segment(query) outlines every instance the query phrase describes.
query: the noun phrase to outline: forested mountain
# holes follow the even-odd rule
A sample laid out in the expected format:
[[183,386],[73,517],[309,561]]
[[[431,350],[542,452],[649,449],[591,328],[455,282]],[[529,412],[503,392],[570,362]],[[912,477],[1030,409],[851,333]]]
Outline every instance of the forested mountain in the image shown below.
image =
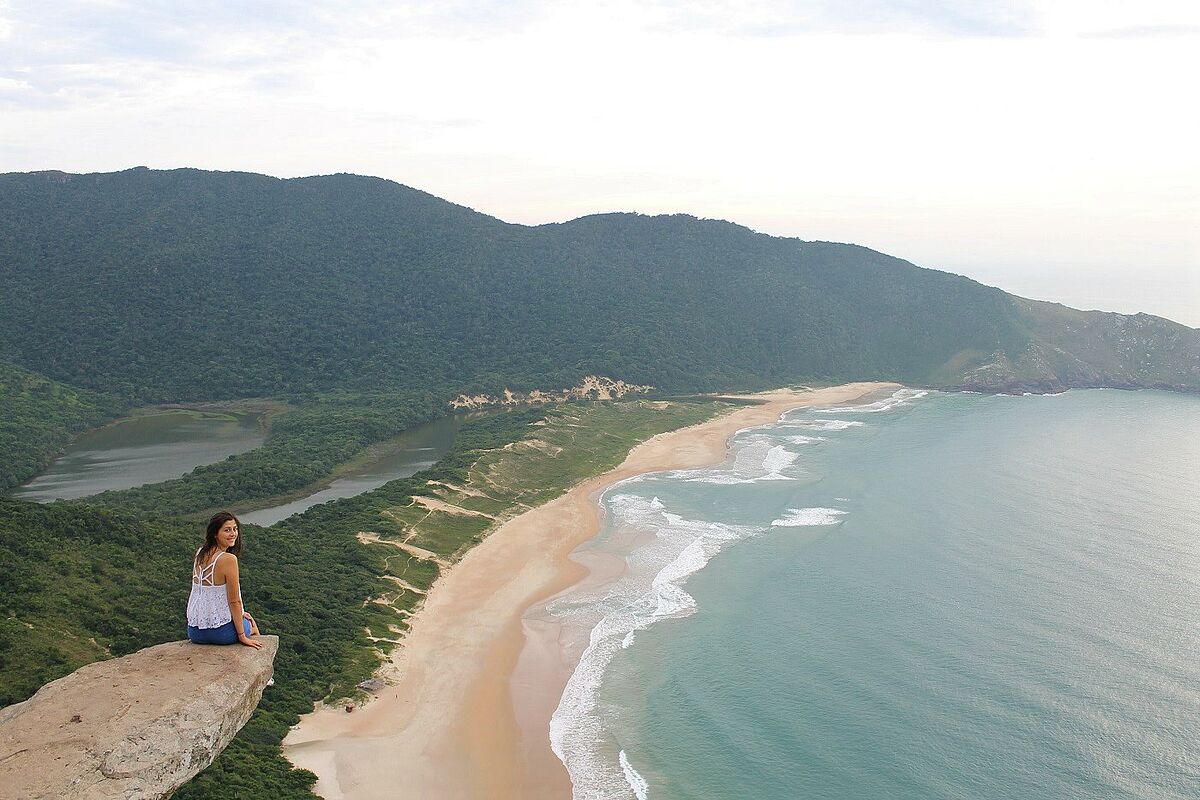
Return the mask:
[[[72,435],[142,404],[258,397],[276,399],[264,446],[160,483],[47,506],[0,499],[0,706],[24,698],[39,685],[88,661],[178,637],[188,564],[206,510],[255,502],[310,488],[365,448],[444,411],[454,394],[571,386],[596,373],[670,392],[764,388],[799,382],[871,378],[994,391],[1053,390],[1069,386],[1151,386],[1200,390],[1200,332],[1157,317],[1086,312],[1019,298],[959,276],[924,269],[862,247],[770,237],[730,223],[682,216],[598,215],[556,225],[514,226],[389,181],[346,175],[281,180],[253,174],[138,170],[79,176],[54,171],[0,176],[0,491],[33,476]],[[268,529],[249,528],[247,599],[283,636],[273,692],[219,762],[180,793],[181,797],[307,797],[313,776],[290,770],[276,746],[297,714],[328,693],[346,693],[376,665],[380,639],[367,639],[368,627],[395,622],[367,598],[389,588],[384,555],[358,543],[357,532],[387,530],[391,513],[437,482],[462,484],[477,459],[515,444],[556,411],[514,410],[469,421],[439,465],[358,497],[325,504]],[[435,562],[415,561],[403,578],[426,589],[437,575]],[[442,553],[447,556],[477,540],[478,530],[463,528]],[[618,463],[629,442],[607,455]]]
[[675,391],[765,387],[807,380],[877,378],[917,384],[999,390],[1094,385],[1200,387],[1200,331],[1153,317],[1078,312],[1023,300],[965,278],[925,269],[862,247],[765,236],[734,224],[682,216],[601,215],[536,228],[509,224],[392,182],[348,175],[283,180],[252,174],[137,169],[111,174],[24,173],[0,175],[0,356],[61,383],[138,403],[275,395],[336,389],[447,391],[569,386],[584,374],[597,373]]

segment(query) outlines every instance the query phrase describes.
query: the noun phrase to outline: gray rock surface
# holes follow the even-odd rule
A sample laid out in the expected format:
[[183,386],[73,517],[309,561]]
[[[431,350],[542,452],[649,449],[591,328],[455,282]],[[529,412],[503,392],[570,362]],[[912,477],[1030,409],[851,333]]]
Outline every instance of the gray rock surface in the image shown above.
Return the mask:
[[260,651],[240,645],[210,646],[176,642],[151,647],[125,657],[92,663],[43,687],[29,700],[0,709],[0,798],[18,800],[77,798],[91,800],[165,798],[212,761],[252,714],[272,673],[278,638],[262,635]]

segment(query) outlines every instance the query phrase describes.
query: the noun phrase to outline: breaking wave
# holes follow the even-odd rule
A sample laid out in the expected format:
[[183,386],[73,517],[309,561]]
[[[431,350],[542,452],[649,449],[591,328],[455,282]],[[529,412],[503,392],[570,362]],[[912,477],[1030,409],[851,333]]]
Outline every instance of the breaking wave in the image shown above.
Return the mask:
[[608,798],[644,797],[648,788],[626,760],[614,765],[596,744],[604,739],[605,729],[596,708],[596,695],[607,667],[617,652],[633,643],[634,633],[662,620],[688,616],[696,610],[696,601],[683,587],[689,576],[706,566],[725,545],[764,532],[764,528],[686,519],[666,511],[658,497],[649,499],[630,494],[616,494],[604,500],[617,523],[656,531],[652,541],[629,554],[630,571],[615,583],[591,595],[567,596],[546,607],[552,615],[565,619],[589,613],[600,617],[590,633],[588,644],[550,721],[550,746],[565,765],[573,783],[575,800],[598,800]]
[[818,507],[802,508],[790,509],[780,518],[773,521],[771,526],[778,527],[820,526],[838,524],[846,512],[838,509]]
[[[619,748],[606,727],[606,707],[599,704],[598,695],[605,672],[616,655],[633,644],[638,632],[664,619],[684,618],[696,612],[696,599],[684,588],[688,580],[728,544],[776,529],[839,525],[847,512],[827,507],[789,508],[769,524],[741,525],[687,518],[670,510],[660,497],[635,494],[632,484],[658,480],[725,485],[794,480],[807,474],[797,462],[804,448],[826,440],[823,435],[863,426],[863,422],[838,418],[796,419],[788,417],[779,424],[739,431],[730,462],[716,468],[672,471],[628,479],[611,488],[602,499],[611,530],[637,531],[641,543],[625,556],[628,569],[618,580],[600,588],[566,594],[546,606],[549,615],[590,627],[586,646],[551,719],[549,729],[550,745],[572,778],[574,800],[646,800],[650,785],[632,766],[624,749]],[[859,406],[826,410],[806,409],[809,413],[874,413],[901,406],[927,394],[918,390],[901,389],[885,400]]]
[[647,800],[649,787],[644,778],[633,768],[628,759],[624,750],[621,750],[619,754],[619,762],[631,789],[638,800]]
[[[740,439],[741,446],[736,450],[732,463],[724,467],[713,469],[676,471],[664,473],[663,477],[681,480],[686,482],[731,485],[769,481],[792,480],[794,476],[784,472],[793,468],[800,455],[779,442],[779,438],[756,434],[751,434]],[[790,442],[794,444],[807,444],[816,440],[812,437],[803,437],[804,441]]]
[[[865,425],[865,422],[833,419],[805,420],[789,420],[787,422],[788,426],[802,426],[806,428],[822,431],[839,431],[854,427],[859,427]],[[826,413],[823,409],[821,413]]]
[[845,413],[877,413],[887,411],[899,406],[905,405],[928,395],[928,391],[924,390],[905,388],[901,388],[887,398],[864,405],[840,407],[824,409],[813,409],[814,413],[840,414]]

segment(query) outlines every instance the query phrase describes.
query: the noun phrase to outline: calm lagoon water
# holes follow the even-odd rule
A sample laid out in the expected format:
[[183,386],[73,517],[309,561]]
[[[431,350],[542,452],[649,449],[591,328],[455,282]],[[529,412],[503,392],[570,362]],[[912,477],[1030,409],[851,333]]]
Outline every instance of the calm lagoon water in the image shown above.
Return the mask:
[[276,506],[239,514],[239,520],[266,527],[315,505],[372,491],[391,481],[410,476],[431,466],[443,457],[452,445],[460,428],[472,415],[456,414],[414,427],[385,444],[380,454],[370,459],[347,475],[332,482],[328,487],[305,497]]
[[589,547],[622,554],[630,569],[615,585],[558,600],[550,610],[597,627],[551,725],[551,741],[568,766],[579,798],[997,798],[1198,798],[1200,788],[1200,397],[1157,392],[1075,391],[1056,396],[923,395],[907,390],[887,402],[856,408],[794,412],[781,424],[738,434],[733,461],[717,469],[662,474],[620,484],[606,493],[606,529]]
[[182,476],[196,467],[221,461],[229,456],[258,448],[265,438],[257,413],[212,413],[188,411],[171,411],[126,419],[79,436],[45,472],[12,492],[13,497],[40,502],[84,497],[108,490],[129,488]]
[[[130,418],[80,436],[46,472],[11,493],[15,497],[39,502],[86,497],[109,489],[124,489],[179,477],[202,465],[213,463],[260,446],[266,437],[259,424],[260,414],[174,411]],[[474,416],[458,414],[417,426],[378,447],[378,453],[326,487],[307,496],[276,506],[239,514],[241,521],[268,526],[314,505],[363,493],[430,467],[448,451],[463,423]]]

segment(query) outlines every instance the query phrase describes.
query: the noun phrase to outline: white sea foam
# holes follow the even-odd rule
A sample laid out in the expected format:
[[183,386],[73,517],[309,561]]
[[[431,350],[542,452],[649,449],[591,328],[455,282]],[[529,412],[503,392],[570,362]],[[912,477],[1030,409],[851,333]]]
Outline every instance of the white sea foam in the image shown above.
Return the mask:
[[691,482],[725,485],[752,483],[763,481],[792,480],[784,471],[794,465],[799,455],[778,442],[778,438],[764,435],[752,434],[740,441],[730,465],[716,468],[665,473],[665,477]]
[[682,587],[690,575],[703,568],[725,543],[761,533],[765,529],[686,519],[635,495],[619,494],[604,498],[618,525],[632,525],[655,532],[654,540],[628,554],[630,568],[625,576],[602,592],[592,596],[565,597],[548,605],[547,610],[559,618],[574,618],[587,611],[599,618],[590,632],[588,644],[551,719],[549,729],[551,747],[569,771],[575,800],[596,800],[612,798],[645,797],[645,782],[623,761],[619,771],[597,744],[605,740],[605,728],[597,709],[596,697],[604,672],[616,653],[632,644],[634,633],[664,619],[683,617],[695,612],[696,600]]
[[823,419],[819,420],[787,420],[788,426],[801,426],[822,431],[838,431],[845,430],[852,427],[859,427],[866,424],[861,421],[832,419]]
[[784,441],[793,444],[809,444],[821,441],[825,441],[824,437],[802,435],[782,436]]
[[[606,728],[606,706],[598,705],[597,696],[605,672],[615,655],[634,643],[636,632],[662,620],[695,614],[697,601],[684,589],[689,576],[704,568],[726,544],[771,530],[767,526],[734,525],[687,518],[670,510],[660,497],[636,495],[625,480],[607,492],[603,501],[614,528],[654,533],[626,555],[628,571],[615,582],[590,594],[570,593],[548,604],[547,611],[556,617],[591,627],[588,643],[549,723],[550,745],[570,774],[575,800],[644,797],[648,788],[624,757],[615,764],[611,754],[617,749]],[[659,473],[658,478],[719,484],[749,483],[795,479],[800,448],[822,439],[807,434],[814,430],[838,430],[858,424],[829,418],[785,433],[750,430],[738,435],[730,463],[714,468]],[[832,509],[791,509],[778,525],[834,524],[842,512]],[[833,518],[832,522],[789,520],[801,511],[822,511]]]
[[763,462],[763,467],[767,469],[770,474],[779,474],[780,471],[792,465],[798,459],[798,454],[792,452],[782,445],[778,445],[770,448]]
[[628,782],[631,789],[638,800],[647,800],[649,792],[649,786],[646,780],[633,768],[628,759],[625,751],[621,750],[619,754],[619,763]]
[[904,405],[928,395],[928,391],[915,389],[903,388],[898,390],[889,397],[872,403],[856,406],[841,407],[825,409],[813,409],[814,413],[840,414],[845,413],[877,413],[887,411],[893,408]]
[[790,509],[780,518],[773,521],[772,526],[781,527],[818,526],[838,524],[846,512],[838,509],[818,507],[798,508]]
[[733,485],[751,483],[756,482],[762,478],[741,478],[734,474],[719,472],[715,472],[710,474],[700,475],[695,477],[683,478],[686,482],[715,484],[720,485]]

